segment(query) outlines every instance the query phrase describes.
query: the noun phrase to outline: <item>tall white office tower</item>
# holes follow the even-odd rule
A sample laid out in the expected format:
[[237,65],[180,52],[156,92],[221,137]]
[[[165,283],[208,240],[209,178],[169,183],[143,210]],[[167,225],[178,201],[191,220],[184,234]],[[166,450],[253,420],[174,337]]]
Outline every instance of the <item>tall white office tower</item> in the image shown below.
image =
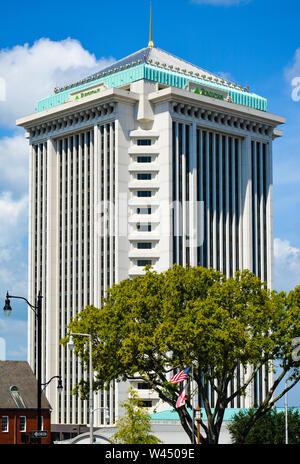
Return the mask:
[[[230,276],[238,269],[250,269],[272,287],[273,234],[272,229],[272,142],[282,134],[276,127],[284,122],[284,118],[268,113],[266,100],[243,87],[229,82],[154,46],[150,40],[149,46],[78,82],[55,90],[54,94],[38,102],[35,113],[18,120],[17,124],[25,128],[30,147],[29,285],[29,299],[33,301],[39,289],[43,296],[43,378],[45,382],[55,375],[62,375],[64,394],[59,397],[54,381],[47,388],[48,398],[53,408],[52,423],[60,424],[88,424],[88,404],[70,394],[74,385],[87,375],[72,353],[60,344],[71,318],[88,303],[99,307],[106,288],[123,279],[143,274],[145,265],[150,263],[156,271],[163,271],[175,264],[212,267]],[[114,383],[108,390],[95,394],[95,426],[105,425],[105,412],[108,407],[110,425],[114,423],[119,413],[119,401],[126,393],[123,383]],[[260,371],[251,391],[251,401],[239,398],[232,406],[246,406],[262,397],[269,379]],[[36,359],[34,318],[29,314],[29,361],[34,370]],[[155,406],[159,400],[141,385],[140,394],[147,406]]]

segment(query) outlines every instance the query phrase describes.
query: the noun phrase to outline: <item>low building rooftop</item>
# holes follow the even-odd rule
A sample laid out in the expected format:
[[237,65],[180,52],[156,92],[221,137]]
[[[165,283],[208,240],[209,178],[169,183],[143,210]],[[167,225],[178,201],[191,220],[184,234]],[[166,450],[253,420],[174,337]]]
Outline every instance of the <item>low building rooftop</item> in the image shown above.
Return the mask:
[[[37,409],[37,379],[27,361],[0,361],[0,409]],[[44,409],[50,409],[51,407],[44,393],[42,393],[41,406]]]

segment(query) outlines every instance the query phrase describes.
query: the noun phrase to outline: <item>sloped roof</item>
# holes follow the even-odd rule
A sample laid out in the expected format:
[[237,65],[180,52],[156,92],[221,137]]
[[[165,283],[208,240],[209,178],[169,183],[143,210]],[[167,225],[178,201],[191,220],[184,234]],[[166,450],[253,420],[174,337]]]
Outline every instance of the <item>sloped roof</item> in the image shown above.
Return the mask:
[[78,81],[54,89],[54,95],[42,98],[37,102],[36,107],[37,112],[45,110],[65,103],[73,92],[79,92],[93,85],[103,84],[105,88],[121,87],[135,81],[144,79],[163,84],[169,86],[184,89],[191,83],[207,87],[227,93],[229,100],[234,103],[264,111],[267,111],[267,100],[264,98],[249,91],[249,86],[238,85],[212,73],[207,71],[202,68],[159,48],[153,47],[146,47],[129,55],[102,69]]
[[[129,55],[121,59],[106,67],[74,84],[70,84],[70,87],[75,87],[83,82],[92,81],[110,72],[123,69],[127,66],[130,66],[143,63],[149,63],[158,66],[166,65],[175,69],[179,72],[183,72],[183,71],[203,74],[208,78],[218,78],[218,76],[211,73],[198,66],[192,64],[187,61],[176,56],[159,48],[153,47],[146,47]],[[65,88],[58,88],[60,89],[55,89],[56,93],[65,90]]]
[[[37,381],[31,368],[27,361],[0,361],[0,409],[37,409]],[[44,409],[48,409],[51,407],[44,393],[42,393],[41,407]]]

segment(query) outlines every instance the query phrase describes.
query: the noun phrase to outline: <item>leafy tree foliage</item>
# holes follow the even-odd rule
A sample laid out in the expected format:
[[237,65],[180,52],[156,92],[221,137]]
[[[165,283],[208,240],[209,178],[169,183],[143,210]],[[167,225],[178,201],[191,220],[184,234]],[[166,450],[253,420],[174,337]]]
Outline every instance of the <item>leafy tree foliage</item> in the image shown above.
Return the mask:
[[[246,411],[241,411],[235,415],[232,423],[228,427],[233,443],[238,444],[285,444],[285,412],[279,412],[274,409],[268,411],[255,422],[246,437],[244,435],[244,429],[248,422],[255,414],[255,409],[250,409]],[[288,412],[288,440],[289,444],[300,444],[300,415],[298,411],[289,409]]]
[[[92,333],[93,345],[93,362],[96,373],[94,389],[104,388],[113,380],[127,380],[138,374],[140,379],[149,383],[163,401],[175,408],[181,385],[174,385],[169,382],[170,375],[177,370],[193,365],[194,380],[207,416],[207,423],[201,422],[201,443],[217,443],[225,410],[236,397],[245,394],[259,369],[264,365],[271,371],[275,362],[282,369],[267,393],[265,400],[261,403],[245,427],[245,435],[256,420],[273,406],[274,402],[284,395],[285,388],[279,396],[274,395],[275,390],[287,372],[291,373],[288,390],[299,381],[298,364],[292,357],[292,340],[300,334],[300,285],[288,295],[266,289],[265,284],[249,271],[236,272],[235,276],[227,279],[218,271],[201,267],[187,268],[175,265],[172,269],[159,273],[148,269],[145,275],[122,281],[108,290],[101,309],[90,305],[75,316],[69,327],[69,332]],[[191,406],[190,399],[185,405],[177,409],[182,426],[192,442],[197,432],[188,410]],[[75,337],[75,352],[88,366],[89,354],[81,337]],[[238,369],[241,375],[234,391],[228,388]],[[77,387],[75,393],[85,394],[89,388],[83,380]],[[208,390],[213,389],[215,401],[212,405]],[[69,333],[63,342],[67,342]]]
[[162,442],[155,436],[151,432],[150,416],[145,408],[141,406],[141,401],[138,397],[135,391],[131,388],[129,391],[128,399],[119,405],[125,408],[125,414],[117,421],[116,426],[118,430],[111,438],[111,442],[115,444],[158,444]]

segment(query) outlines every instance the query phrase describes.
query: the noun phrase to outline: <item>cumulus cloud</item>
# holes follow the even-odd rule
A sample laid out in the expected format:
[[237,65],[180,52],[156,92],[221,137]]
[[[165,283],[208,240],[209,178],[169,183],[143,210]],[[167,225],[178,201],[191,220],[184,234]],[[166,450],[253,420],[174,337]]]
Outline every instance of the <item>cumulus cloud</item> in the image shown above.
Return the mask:
[[22,320],[14,319],[9,318],[9,319],[0,318],[0,360],[10,359],[17,360],[27,360],[27,322]]
[[295,287],[296,285],[300,284],[300,249],[296,247],[292,246],[288,240],[282,240],[279,238],[275,238],[274,243],[274,288],[279,291],[280,290],[289,291]]
[[[95,55],[84,49],[79,41],[70,38],[57,42],[42,37],[31,46],[27,44],[0,50],[0,128],[8,131],[0,140],[0,294],[3,298],[7,290],[23,296],[27,296],[27,271],[28,177],[28,144],[25,138],[23,129],[15,129],[16,119],[34,112],[36,102],[43,97],[53,94],[53,88],[75,81],[99,70],[113,62],[113,57],[96,59]],[[3,320],[0,315],[0,334],[6,341],[8,359],[26,359],[26,352],[27,322],[15,319],[9,323]],[[27,317],[23,310],[18,319]],[[12,127],[16,131],[11,135]]]
[[[79,41],[69,38],[58,42],[52,41],[47,38],[42,38],[30,46],[26,44],[22,46],[18,45],[10,49],[1,49],[0,54],[0,77],[2,84],[2,100],[0,104],[0,125],[7,127],[14,127],[17,118],[34,112],[36,102],[40,99],[53,93],[54,88],[77,80],[99,70],[114,61],[113,57],[96,59],[95,55],[84,49]],[[5,96],[3,93],[5,87]]]
[[284,73],[287,80],[290,81],[295,78],[295,77],[300,76],[300,48],[298,48],[295,52],[293,60],[293,62],[291,63],[285,68]]
[[28,197],[24,196],[17,200],[13,199],[11,191],[0,194],[0,222],[1,226],[0,231],[0,295],[4,295],[9,288],[22,295],[27,295],[27,285],[26,281],[27,275],[27,248],[26,243],[27,239],[28,209]]
[[29,157],[29,150],[28,141],[25,139],[24,134],[17,134],[11,137],[6,136],[0,139],[0,164],[1,168],[0,173],[0,183],[2,192],[6,192],[9,191],[14,192],[14,196],[24,195],[28,190]]

